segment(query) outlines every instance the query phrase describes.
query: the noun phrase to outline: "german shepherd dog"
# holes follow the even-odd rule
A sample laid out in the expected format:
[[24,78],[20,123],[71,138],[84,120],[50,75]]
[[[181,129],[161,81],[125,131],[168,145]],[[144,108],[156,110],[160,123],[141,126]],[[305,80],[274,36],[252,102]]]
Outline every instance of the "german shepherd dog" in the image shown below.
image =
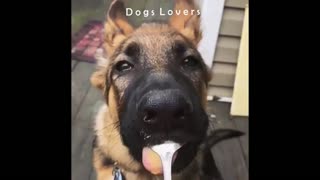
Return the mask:
[[[229,129],[218,130],[211,135],[207,135],[208,123],[208,118],[205,112],[208,82],[210,81],[210,74],[201,56],[197,50],[197,45],[201,39],[200,22],[200,16],[196,14],[191,15],[177,14],[171,16],[168,22],[162,23],[156,22],[146,23],[135,29],[128,21],[125,15],[125,7],[123,1],[115,0],[110,6],[105,24],[104,42],[105,57],[101,58],[97,64],[97,71],[91,76],[91,83],[103,92],[106,104],[98,112],[95,124],[95,131],[96,139],[94,143],[93,161],[98,180],[108,180],[114,178],[115,172],[119,171],[122,179],[133,180],[152,180],[163,179],[162,174],[153,174],[147,170],[142,161],[142,152],[144,147],[159,144],[169,140],[179,143],[184,144],[178,151],[172,167],[173,180],[186,180],[221,179],[210,151],[210,147],[221,140],[242,135],[242,132]],[[190,0],[175,0],[175,10],[191,10],[197,8],[194,2]]]

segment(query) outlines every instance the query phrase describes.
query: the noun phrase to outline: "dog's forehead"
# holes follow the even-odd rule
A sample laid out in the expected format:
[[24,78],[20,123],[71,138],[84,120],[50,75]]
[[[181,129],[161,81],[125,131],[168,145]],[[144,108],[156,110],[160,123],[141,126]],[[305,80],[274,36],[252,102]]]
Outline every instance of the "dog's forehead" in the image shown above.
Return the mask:
[[139,48],[140,56],[143,56],[145,61],[148,61],[148,65],[158,65],[162,64],[167,63],[169,59],[173,56],[173,52],[177,44],[183,44],[188,45],[188,43],[183,36],[167,25],[163,24],[146,24],[137,29],[131,36],[126,43],[127,47],[131,44],[136,44]]
[[178,33],[173,28],[166,24],[152,23],[145,23],[147,24],[143,24],[138,28],[134,31],[132,35],[134,36],[149,35],[163,35],[164,37],[173,36],[171,35],[175,35]]

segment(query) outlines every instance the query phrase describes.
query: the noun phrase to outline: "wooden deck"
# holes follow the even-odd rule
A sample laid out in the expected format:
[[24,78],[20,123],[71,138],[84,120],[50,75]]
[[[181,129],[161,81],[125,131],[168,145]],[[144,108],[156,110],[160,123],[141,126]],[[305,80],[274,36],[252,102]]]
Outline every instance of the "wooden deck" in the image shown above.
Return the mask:
[[[91,74],[95,69],[94,64],[91,64],[83,62],[72,61],[72,141],[72,180],[94,180],[96,176],[91,162],[92,154],[92,148],[93,132],[92,130],[94,117],[98,109],[103,103],[101,93],[90,85],[89,79]],[[215,114],[215,118],[210,118],[212,128],[223,128],[227,127],[241,130],[247,133],[246,135],[240,138],[227,140],[216,145],[212,150],[214,156],[218,167],[222,175],[225,180],[248,180],[248,169],[249,165],[248,160],[248,118],[234,118],[231,120],[229,116],[230,108],[230,103],[214,102],[209,102],[208,113]]]

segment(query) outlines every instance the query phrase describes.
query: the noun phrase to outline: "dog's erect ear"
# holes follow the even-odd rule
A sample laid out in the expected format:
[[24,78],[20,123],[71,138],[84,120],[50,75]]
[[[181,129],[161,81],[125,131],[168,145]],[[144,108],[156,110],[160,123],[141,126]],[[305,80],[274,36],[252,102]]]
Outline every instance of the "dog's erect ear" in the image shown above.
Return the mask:
[[130,24],[125,14],[125,7],[124,3],[120,0],[114,0],[111,4],[107,13],[107,20],[105,23],[104,31],[105,30],[104,36],[105,44],[105,48],[109,57],[111,56],[116,46],[130,34],[132,33],[134,29]]
[[108,89],[108,79],[107,74],[108,76],[107,68],[109,63],[109,59],[112,54],[114,50],[128,35],[132,33],[134,29],[129,23],[125,15],[125,7],[124,3],[120,0],[113,0],[107,12],[107,16],[106,21],[104,27],[104,32],[103,36],[104,42],[104,51],[96,54],[97,64],[97,71],[93,73],[90,80],[92,85],[102,90]]
[[[176,13],[169,19],[169,24],[194,43],[196,46],[202,38],[202,34],[200,30],[200,10],[196,5],[193,0],[175,0],[175,12],[180,12],[180,14]],[[184,13],[184,12],[188,12],[189,13]]]

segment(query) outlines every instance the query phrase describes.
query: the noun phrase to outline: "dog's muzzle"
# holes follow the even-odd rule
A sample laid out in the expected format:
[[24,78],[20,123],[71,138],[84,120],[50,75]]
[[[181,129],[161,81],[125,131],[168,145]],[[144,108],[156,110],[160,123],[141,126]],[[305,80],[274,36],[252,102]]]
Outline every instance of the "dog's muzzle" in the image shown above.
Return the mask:
[[174,131],[182,127],[186,120],[187,116],[193,112],[193,108],[192,104],[188,98],[179,90],[175,89],[167,89],[165,90],[154,90],[149,92],[144,95],[140,101],[137,106],[140,117],[144,124],[153,130],[153,131],[160,132]]

